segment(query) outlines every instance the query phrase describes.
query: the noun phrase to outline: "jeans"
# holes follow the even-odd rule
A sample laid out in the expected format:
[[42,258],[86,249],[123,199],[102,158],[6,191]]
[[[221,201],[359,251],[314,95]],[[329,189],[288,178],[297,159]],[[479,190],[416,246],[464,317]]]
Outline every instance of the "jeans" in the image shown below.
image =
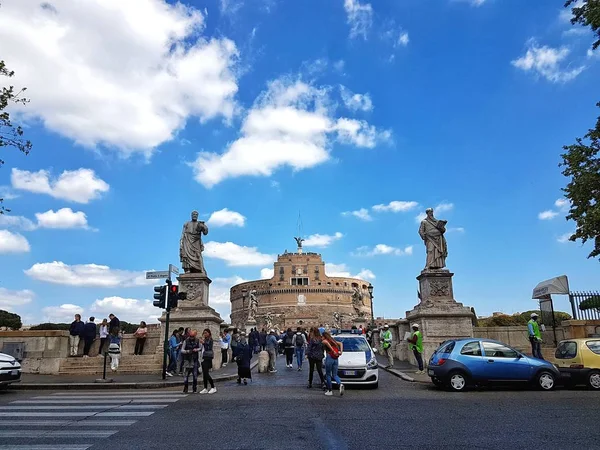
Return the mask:
[[80,337],[81,336],[75,335],[76,336],[70,335],[69,335],[70,355],[73,356],[77,356],[79,347]]
[[286,364],[288,366],[293,364],[294,350],[294,348],[292,347],[287,347],[285,348]]
[[108,339],[107,337],[103,337],[105,338],[100,338],[100,344],[98,352],[100,356],[101,354],[102,356],[104,348],[105,344]]
[[222,365],[224,365],[228,363],[228,349],[221,349]]
[[421,353],[415,348],[413,348],[413,353],[418,364],[418,367],[420,371],[423,371],[424,368],[423,363],[422,353]]
[[89,352],[94,341],[94,339],[85,339],[84,341],[84,345],[83,354],[85,355],[89,355]]
[[137,337],[134,351],[134,355],[142,355],[143,349],[145,344],[146,338],[138,338]]
[[544,359],[542,355],[541,348],[541,342],[534,337],[530,337],[529,339],[530,339],[532,350],[532,357],[540,359]]
[[308,362],[309,360],[309,376],[308,385],[310,386],[312,385],[313,377],[315,367],[316,365],[317,372],[321,381],[322,384],[326,383],[325,382],[322,369],[322,359],[314,359],[309,357]]
[[295,352],[296,359],[298,367],[299,368],[303,367],[302,366],[303,361],[304,357],[304,347],[296,347]]
[[169,364],[167,370],[167,371],[172,373],[175,372],[177,368],[177,364],[179,353],[176,349],[171,349],[169,355]]
[[326,373],[326,380],[328,392],[332,390],[332,378],[338,385],[342,384],[340,379],[338,375],[338,368],[339,364],[338,359],[331,358],[328,354],[325,361]]
[[189,381],[189,377],[191,373],[193,381],[192,385],[193,391],[193,392],[197,392],[198,372],[198,363],[199,362],[195,361],[193,367],[194,368],[186,368],[184,372],[184,392],[188,392]]
[[277,352],[275,348],[273,348],[267,350],[269,357],[268,369],[271,371],[275,370],[275,364],[276,360]]
[[210,375],[209,371],[212,367],[212,359],[204,358],[201,363],[202,371],[204,388],[207,389],[208,383],[210,383],[211,388],[214,388],[214,382],[211,376]]

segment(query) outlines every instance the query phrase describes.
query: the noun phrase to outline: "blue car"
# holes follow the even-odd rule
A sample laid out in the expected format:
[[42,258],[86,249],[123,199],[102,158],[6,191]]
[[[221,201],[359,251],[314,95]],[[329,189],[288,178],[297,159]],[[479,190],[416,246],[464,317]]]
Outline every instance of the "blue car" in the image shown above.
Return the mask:
[[553,389],[560,376],[558,369],[552,364],[547,361],[527,356],[501,342],[487,339],[469,338],[445,341],[435,352],[430,359],[428,367],[428,374],[437,387],[446,387],[454,391],[463,391],[471,384],[482,384],[526,382],[532,383],[540,389],[548,391]]

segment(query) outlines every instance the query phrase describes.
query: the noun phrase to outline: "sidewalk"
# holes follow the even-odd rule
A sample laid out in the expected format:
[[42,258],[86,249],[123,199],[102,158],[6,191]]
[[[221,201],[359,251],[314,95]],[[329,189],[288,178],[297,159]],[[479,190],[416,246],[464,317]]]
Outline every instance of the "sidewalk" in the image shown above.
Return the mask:
[[[183,377],[179,376],[168,377],[163,381],[160,374],[152,375],[122,374],[108,371],[105,378],[114,380],[112,382],[102,381],[99,375],[87,375],[77,376],[67,375],[63,376],[55,375],[23,374],[20,382],[9,385],[9,390],[67,390],[90,389],[149,389],[181,387],[183,383]],[[211,376],[215,382],[229,381],[237,378],[237,365],[233,363],[224,368],[211,372]],[[259,359],[255,357],[252,362],[251,369],[255,368]]]
[[426,374],[417,374],[416,372],[418,368],[405,361],[394,361],[394,366],[391,368],[386,368],[388,361],[386,357],[381,355],[377,355],[380,369],[382,369],[406,381],[412,382],[431,383],[430,377]]

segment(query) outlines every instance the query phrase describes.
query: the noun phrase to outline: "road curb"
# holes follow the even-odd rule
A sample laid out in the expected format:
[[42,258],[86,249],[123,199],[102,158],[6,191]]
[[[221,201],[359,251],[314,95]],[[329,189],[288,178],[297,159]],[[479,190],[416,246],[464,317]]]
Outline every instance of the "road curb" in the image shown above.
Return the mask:
[[416,380],[403,372],[400,371],[395,369],[384,368],[384,370],[393,375],[404,380],[405,381],[411,382],[415,382]]

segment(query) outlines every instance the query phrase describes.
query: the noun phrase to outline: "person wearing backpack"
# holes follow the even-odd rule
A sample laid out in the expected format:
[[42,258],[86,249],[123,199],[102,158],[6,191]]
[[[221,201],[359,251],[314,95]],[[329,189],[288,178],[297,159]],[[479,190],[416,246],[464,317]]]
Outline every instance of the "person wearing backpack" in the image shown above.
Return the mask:
[[286,360],[286,368],[293,368],[293,358],[295,350],[294,343],[294,334],[291,328],[288,328],[283,340],[284,341],[284,345]]
[[338,375],[338,368],[339,364],[338,359],[343,351],[343,344],[333,339],[329,332],[325,332],[323,335],[323,346],[327,354],[325,362],[326,370],[326,377],[327,389],[325,393],[326,396],[333,396],[332,387],[332,377],[339,386],[340,397],[344,395],[345,389]]
[[302,371],[302,365],[304,357],[305,349],[307,341],[300,327],[297,327],[297,333],[293,337],[292,342],[295,352],[296,359],[298,367],[298,371]]

